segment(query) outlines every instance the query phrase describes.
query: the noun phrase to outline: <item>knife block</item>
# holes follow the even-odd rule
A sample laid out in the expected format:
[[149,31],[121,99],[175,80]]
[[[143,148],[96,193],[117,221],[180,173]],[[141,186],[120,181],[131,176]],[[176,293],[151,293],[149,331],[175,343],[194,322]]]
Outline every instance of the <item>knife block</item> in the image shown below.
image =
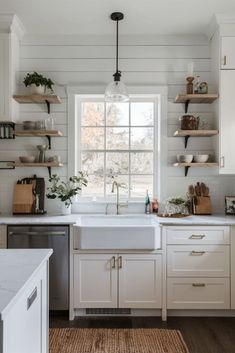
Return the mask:
[[[45,188],[45,182],[44,178],[37,178],[35,174],[33,178],[23,178],[20,182],[15,185],[13,203],[13,214],[43,214],[47,212],[44,210]],[[40,212],[36,212],[36,194],[39,195],[39,208]]]
[[198,215],[211,215],[212,213],[212,208],[211,201],[209,196],[196,196],[194,197],[193,198],[193,214]]

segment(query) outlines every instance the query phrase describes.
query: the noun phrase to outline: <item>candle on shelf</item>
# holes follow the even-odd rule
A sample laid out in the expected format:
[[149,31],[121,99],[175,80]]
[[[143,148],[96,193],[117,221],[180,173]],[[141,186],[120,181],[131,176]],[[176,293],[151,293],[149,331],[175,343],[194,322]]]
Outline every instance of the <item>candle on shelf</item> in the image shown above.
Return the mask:
[[187,77],[194,77],[194,62],[190,62],[189,64],[188,62],[188,73]]
[[194,72],[194,62],[190,62],[189,64],[188,62],[188,72],[186,80],[187,80],[186,90],[187,94],[193,94],[194,92],[193,88]]

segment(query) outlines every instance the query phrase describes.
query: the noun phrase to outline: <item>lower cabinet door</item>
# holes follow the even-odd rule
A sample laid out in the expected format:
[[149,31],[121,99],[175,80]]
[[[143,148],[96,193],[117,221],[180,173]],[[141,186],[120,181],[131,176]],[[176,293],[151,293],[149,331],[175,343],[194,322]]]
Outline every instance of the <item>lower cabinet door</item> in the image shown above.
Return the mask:
[[230,309],[230,291],[229,278],[168,278],[167,283],[167,308],[170,309]]
[[46,348],[45,343],[42,342],[42,330],[44,333],[44,327],[42,327],[42,313],[41,290],[42,292],[41,283],[41,279],[28,286],[19,300],[10,311],[3,323],[3,353],[46,353]]
[[118,259],[117,259],[119,271],[119,308],[161,308],[162,296],[162,278],[161,274],[162,268],[162,255],[138,254],[127,254],[125,255],[119,255]]
[[117,278],[116,257],[112,254],[74,254],[74,308],[117,308]]

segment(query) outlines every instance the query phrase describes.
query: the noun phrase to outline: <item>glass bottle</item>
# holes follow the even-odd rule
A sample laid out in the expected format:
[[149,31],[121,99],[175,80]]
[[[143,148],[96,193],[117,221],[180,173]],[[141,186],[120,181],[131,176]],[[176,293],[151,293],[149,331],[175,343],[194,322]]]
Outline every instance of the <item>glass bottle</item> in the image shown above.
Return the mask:
[[150,212],[150,198],[149,197],[148,190],[146,190],[145,205],[145,214],[149,214]]
[[200,76],[198,76],[200,75],[196,76],[196,82],[194,86],[194,91],[195,95],[197,93],[199,93],[200,80]]

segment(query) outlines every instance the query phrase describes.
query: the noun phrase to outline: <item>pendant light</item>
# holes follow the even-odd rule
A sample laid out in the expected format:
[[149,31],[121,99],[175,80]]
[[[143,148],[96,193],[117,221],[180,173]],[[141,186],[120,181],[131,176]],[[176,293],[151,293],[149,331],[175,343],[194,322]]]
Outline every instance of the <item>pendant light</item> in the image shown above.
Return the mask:
[[118,29],[119,21],[123,19],[124,17],[123,13],[117,12],[115,12],[111,14],[110,18],[114,21],[116,21],[116,71],[113,76],[114,77],[114,81],[113,81],[106,87],[105,94],[105,101],[108,102],[125,102],[129,101],[129,96],[125,84],[120,81],[121,76],[121,72],[118,68],[118,42],[119,36]]

